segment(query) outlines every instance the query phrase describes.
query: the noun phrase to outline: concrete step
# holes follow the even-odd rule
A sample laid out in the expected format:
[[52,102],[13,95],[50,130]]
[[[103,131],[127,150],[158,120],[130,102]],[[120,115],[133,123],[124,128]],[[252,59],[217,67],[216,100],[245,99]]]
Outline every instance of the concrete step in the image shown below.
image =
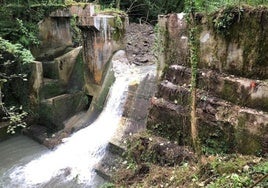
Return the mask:
[[190,104],[189,89],[189,88],[187,85],[183,86],[176,85],[171,82],[167,81],[169,80],[163,80],[158,86],[158,90],[155,96],[158,98],[162,98],[166,100],[172,101],[177,104],[183,105],[184,106]]
[[24,129],[23,130],[23,134],[26,135],[36,141],[41,144],[43,144],[47,137],[48,139],[50,130],[47,129],[49,128],[39,125],[32,125]]
[[[220,99],[215,97],[208,96],[204,97],[198,93],[197,98],[197,117],[199,136],[201,140],[202,144],[206,145],[209,141],[218,144],[222,143],[221,147],[225,147],[226,151],[231,152],[240,152],[246,154],[267,153],[268,150],[266,142],[268,134],[268,113],[249,108],[245,108]],[[170,101],[163,98],[154,98],[152,101],[152,107],[149,114],[147,128],[151,130],[158,135],[164,137],[168,136],[169,139],[174,140],[181,144],[190,144],[190,106],[175,103],[174,101]]]
[[[255,108],[261,110],[268,111],[268,80],[255,80],[237,77],[230,75],[220,74],[216,72],[209,70],[198,70],[198,81],[197,85],[200,89],[208,91],[210,94],[228,101],[241,106],[245,106],[251,108]],[[188,87],[190,85],[191,73],[191,69],[183,66],[177,65],[171,65],[167,71],[165,78],[167,81],[177,85]],[[169,87],[170,83],[165,85]],[[174,88],[172,85],[172,91]]]
[[37,61],[52,61],[56,58],[60,56],[69,52],[74,49],[73,47],[64,45],[65,46],[62,46],[55,48],[44,49],[40,48],[34,49],[33,55],[34,54],[35,56]]
[[60,95],[66,92],[66,89],[63,87],[58,79],[54,79],[44,78],[43,81],[43,86],[41,90],[41,97],[45,99],[46,99],[56,96]]
[[105,155],[101,161],[101,162],[96,165],[95,165],[94,169],[97,175],[101,177],[105,180],[107,181],[111,181],[113,176],[113,175],[116,171],[123,163],[124,162],[122,157],[118,155],[111,153],[108,150]]
[[59,74],[57,62],[56,64],[55,61],[44,61],[43,63],[42,61],[43,69],[43,76],[46,78],[54,79],[58,79],[59,78]]
[[77,64],[77,59],[80,53],[82,48],[81,47],[77,47],[77,48],[71,50],[66,52],[67,53],[62,54],[54,59],[50,61],[44,61],[42,62],[43,68],[43,73],[44,77],[52,79],[60,79],[63,83],[67,84],[70,77],[76,64]]
[[86,109],[88,105],[88,99],[84,92],[78,92],[76,93],[59,95],[51,98],[42,100],[40,105],[40,109],[39,113],[40,117],[39,123],[46,126],[50,129],[57,131],[63,128],[64,126],[64,121],[72,116],[77,113]]

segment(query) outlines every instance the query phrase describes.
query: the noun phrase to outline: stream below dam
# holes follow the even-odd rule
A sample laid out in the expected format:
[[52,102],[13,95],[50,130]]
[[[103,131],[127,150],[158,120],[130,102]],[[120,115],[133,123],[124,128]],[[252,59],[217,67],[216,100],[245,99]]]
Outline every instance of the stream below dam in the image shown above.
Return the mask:
[[125,57],[117,59],[112,62],[114,72],[116,79],[109,92],[105,106],[102,112],[94,122],[85,128],[75,133],[68,138],[64,139],[64,143],[53,150],[49,150],[43,146],[22,135],[10,139],[0,143],[0,187],[9,188],[37,188],[41,187],[48,188],[89,187],[93,188],[98,187],[106,181],[95,174],[94,167],[104,156],[106,147],[109,141],[115,134],[120,122],[128,93],[128,86],[134,83],[138,83],[144,79],[149,74],[156,75],[156,65],[142,66],[130,65]]

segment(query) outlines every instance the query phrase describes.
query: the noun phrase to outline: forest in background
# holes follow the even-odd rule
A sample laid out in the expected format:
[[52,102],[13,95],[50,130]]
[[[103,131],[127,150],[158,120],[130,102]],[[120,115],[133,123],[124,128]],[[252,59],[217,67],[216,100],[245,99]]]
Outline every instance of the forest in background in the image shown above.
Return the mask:
[[[86,0],[77,1],[69,0],[0,0],[0,13],[2,17],[0,21],[0,103],[1,109],[0,116],[3,121],[9,121],[12,125],[8,132],[13,133],[16,126],[26,127],[26,117],[31,114],[26,98],[28,94],[28,90],[22,91],[22,85],[27,85],[29,72],[29,63],[35,59],[30,52],[30,48],[39,44],[37,23],[54,10],[60,8],[76,3],[97,2]],[[126,164],[129,171],[123,171],[122,174],[134,173],[133,180],[118,180],[117,184],[125,185],[131,181],[133,187],[146,187],[154,185],[155,183],[162,187],[168,187],[183,184],[190,187],[196,185],[203,187],[209,182],[213,182],[210,187],[242,187],[256,185],[260,180],[259,187],[263,187],[267,186],[267,182],[262,179],[268,172],[268,163],[261,158],[257,157],[238,156],[234,154],[230,156],[209,156],[202,159],[201,166],[185,162],[181,166],[169,167],[161,167],[154,164],[150,167],[153,173],[143,178],[143,182],[139,182],[140,177],[134,175],[140,169],[134,161]],[[130,16],[131,21],[156,24],[158,14],[165,14],[184,11],[189,12],[189,1],[179,0],[99,0],[101,7],[109,9],[116,9],[118,6]],[[194,12],[202,12],[208,15],[219,8],[234,5],[239,6],[245,3],[254,6],[268,5],[268,0],[216,0],[212,1],[206,0],[196,0],[194,8]],[[114,187],[116,184],[108,184],[107,187]],[[130,150],[129,152],[136,152]]]

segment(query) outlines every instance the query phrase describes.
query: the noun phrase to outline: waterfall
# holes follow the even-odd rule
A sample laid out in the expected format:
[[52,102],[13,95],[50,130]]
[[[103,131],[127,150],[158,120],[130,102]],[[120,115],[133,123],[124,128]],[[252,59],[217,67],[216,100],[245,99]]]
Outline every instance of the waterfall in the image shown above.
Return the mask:
[[121,58],[112,61],[116,79],[111,89],[104,109],[96,121],[87,127],[75,133],[70,137],[64,140],[64,143],[59,146],[54,150],[48,152],[24,165],[17,164],[16,166],[6,172],[2,178],[4,181],[0,179],[0,185],[6,188],[17,187],[23,188],[42,187],[96,187],[94,180],[96,176],[94,172],[94,167],[101,159],[105,153],[105,148],[119,125],[124,105],[127,95],[128,85],[133,82],[138,82],[145,76],[144,73],[140,73],[138,67],[125,63],[125,58]]

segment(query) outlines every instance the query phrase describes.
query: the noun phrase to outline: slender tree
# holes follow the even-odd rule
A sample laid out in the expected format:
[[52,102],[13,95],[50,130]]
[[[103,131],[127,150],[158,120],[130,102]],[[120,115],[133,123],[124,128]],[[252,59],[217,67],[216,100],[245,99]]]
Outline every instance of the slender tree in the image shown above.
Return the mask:
[[197,99],[196,101],[197,83],[197,66],[198,62],[197,53],[197,47],[196,30],[196,26],[195,13],[196,9],[195,8],[195,4],[194,0],[189,0],[188,3],[188,15],[189,35],[189,46],[190,54],[191,74],[191,134],[193,145],[195,152],[199,155],[201,155],[201,148],[198,136],[197,122],[196,107]]
[[120,9],[120,0],[116,0],[116,8],[119,9]]

